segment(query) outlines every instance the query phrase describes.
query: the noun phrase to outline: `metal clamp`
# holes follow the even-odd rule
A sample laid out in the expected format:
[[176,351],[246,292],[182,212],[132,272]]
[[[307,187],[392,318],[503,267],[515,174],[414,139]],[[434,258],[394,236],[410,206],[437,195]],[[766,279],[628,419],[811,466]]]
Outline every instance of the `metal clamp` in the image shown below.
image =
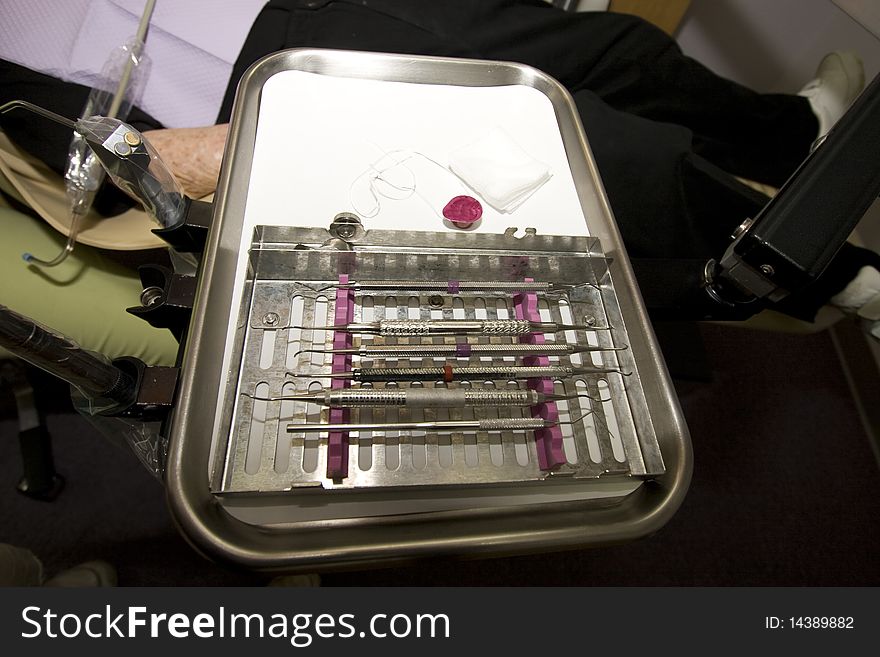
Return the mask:
[[197,281],[196,277],[174,274],[169,268],[158,265],[146,265],[138,268],[143,288],[140,300],[142,305],[128,308],[128,312],[143,319],[156,328],[168,328],[179,341],[189,323],[192,311]]
[[109,414],[114,416],[134,418],[145,420],[164,420],[173,406],[180,370],[174,367],[156,366],[148,366],[138,359],[131,357],[123,357],[112,361],[113,365],[131,377],[135,382],[134,386],[135,392],[132,402],[124,408],[116,409]]

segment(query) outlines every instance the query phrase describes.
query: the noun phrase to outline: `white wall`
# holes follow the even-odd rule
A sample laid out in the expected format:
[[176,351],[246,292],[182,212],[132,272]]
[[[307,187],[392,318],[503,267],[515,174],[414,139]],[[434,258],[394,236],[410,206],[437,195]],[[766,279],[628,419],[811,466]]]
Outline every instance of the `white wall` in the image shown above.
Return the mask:
[[865,64],[866,75],[869,80],[880,71],[880,40],[830,0],[693,0],[676,37],[684,52],[698,59],[717,72],[760,91],[773,92],[795,92],[813,77],[817,64],[825,53],[840,49],[850,49],[859,52]]

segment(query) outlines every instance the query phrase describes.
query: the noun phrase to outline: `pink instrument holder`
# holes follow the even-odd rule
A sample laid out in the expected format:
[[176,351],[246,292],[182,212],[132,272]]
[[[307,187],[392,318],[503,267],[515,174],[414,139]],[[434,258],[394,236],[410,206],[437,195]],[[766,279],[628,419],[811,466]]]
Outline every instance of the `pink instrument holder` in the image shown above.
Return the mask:
[[[348,432],[330,431],[328,439],[327,477],[334,480],[344,479],[348,475],[349,437]],[[354,295],[352,289],[341,287],[336,290],[334,325],[347,325],[354,320]],[[349,354],[333,354],[331,371],[335,373],[351,371],[353,357]],[[351,333],[344,331],[334,331],[333,342],[333,349],[351,348],[353,343]],[[348,423],[350,419],[350,409],[332,408],[329,413],[330,423]],[[332,379],[331,390],[350,386],[350,379]],[[349,283],[349,276],[344,274],[339,276],[339,284]]]
[[[541,470],[551,470],[566,462],[564,453],[562,433],[559,424],[534,431],[539,466]],[[515,315],[516,319],[537,322],[542,321],[539,313],[537,295],[533,292],[521,292],[513,296]],[[555,402],[545,402],[529,408],[533,417],[539,417],[552,422],[558,422],[559,418],[558,408]],[[527,386],[543,394],[551,394],[555,391],[553,381],[549,378],[528,379]],[[529,366],[549,366],[548,356],[528,356],[523,359],[523,364]],[[545,344],[545,337],[539,333],[531,333],[520,337],[520,341],[529,344]],[[534,282],[533,278],[525,278],[524,282]]]

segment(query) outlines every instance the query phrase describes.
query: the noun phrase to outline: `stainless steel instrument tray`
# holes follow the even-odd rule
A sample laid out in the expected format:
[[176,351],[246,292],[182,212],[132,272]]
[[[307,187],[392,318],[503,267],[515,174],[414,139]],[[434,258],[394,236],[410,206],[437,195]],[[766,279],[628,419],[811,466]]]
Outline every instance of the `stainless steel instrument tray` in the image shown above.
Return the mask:
[[[214,221],[202,264],[197,298],[184,356],[178,399],[171,425],[166,481],[170,507],[184,534],[207,555],[258,569],[295,570],[382,564],[429,555],[488,555],[578,547],[630,540],[657,530],[671,517],[683,499],[691,473],[691,453],[687,430],[643,306],[571,98],[561,85],[538,71],[522,65],[480,61],[328,51],[294,50],[271,55],[248,70],[240,86],[215,205]],[[603,496],[589,500],[564,498],[546,503],[497,504],[491,501],[450,510],[388,515],[343,515],[330,519],[274,522],[244,521],[239,509],[250,500],[229,501],[212,494],[210,481],[215,426],[228,408],[223,408],[225,393],[238,382],[239,368],[223,366],[231,322],[241,322],[233,303],[234,289],[244,283],[237,274],[239,255],[249,242],[243,224],[263,86],[275,74],[288,69],[341,77],[474,87],[522,85],[538,90],[552,103],[577,192],[591,235],[602,241],[632,357],[639,371],[645,419],[653,431],[665,471],[623,496]],[[635,471],[640,477],[662,471],[653,467]],[[325,225],[328,217],[315,218],[315,226]]]

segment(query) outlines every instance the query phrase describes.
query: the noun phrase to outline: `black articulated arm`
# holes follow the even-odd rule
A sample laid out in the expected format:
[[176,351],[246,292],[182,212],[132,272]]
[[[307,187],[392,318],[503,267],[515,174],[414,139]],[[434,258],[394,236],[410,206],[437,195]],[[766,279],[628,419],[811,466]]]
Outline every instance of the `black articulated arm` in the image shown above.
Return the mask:
[[875,78],[842,118],[760,213],[741,227],[734,240],[718,263],[710,265],[708,273],[711,283],[709,290],[718,294],[721,300],[736,301],[736,296],[777,302],[814,281],[822,274],[880,192],[880,78]]

